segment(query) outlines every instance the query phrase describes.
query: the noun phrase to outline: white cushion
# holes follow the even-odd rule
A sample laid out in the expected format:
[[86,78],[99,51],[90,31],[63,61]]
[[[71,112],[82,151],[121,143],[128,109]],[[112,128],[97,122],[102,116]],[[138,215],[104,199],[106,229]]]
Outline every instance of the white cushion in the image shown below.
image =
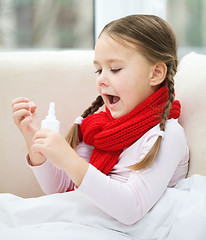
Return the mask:
[[180,119],[180,124],[184,127],[186,135],[188,140],[188,144],[190,149],[190,164],[188,176],[190,176],[193,174],[199,174],[206,175],[206,55],[199,54],[192,52],[182,58],[179,65],[177,75],[176,73],[175,80],[176,98],[179,99],[182,105],[182,111]]

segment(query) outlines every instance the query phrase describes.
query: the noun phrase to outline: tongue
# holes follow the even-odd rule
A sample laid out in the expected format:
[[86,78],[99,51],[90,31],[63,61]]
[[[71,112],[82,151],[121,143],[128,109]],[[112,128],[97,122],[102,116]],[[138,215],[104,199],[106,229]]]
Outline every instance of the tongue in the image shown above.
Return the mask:
[[117,103],[120,99],[118,96],[113,96],[113,99],[112,104],[113,104]]

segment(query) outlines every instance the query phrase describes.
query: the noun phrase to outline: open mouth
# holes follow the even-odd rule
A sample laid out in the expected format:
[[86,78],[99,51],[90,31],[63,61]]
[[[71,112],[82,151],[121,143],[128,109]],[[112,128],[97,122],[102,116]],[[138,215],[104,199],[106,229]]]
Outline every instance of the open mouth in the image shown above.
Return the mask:
[[119,103],[120,97],[112,95],[106,95],[106,96],[108,99],[111,105],[112,104],[116,104],[118,101]]

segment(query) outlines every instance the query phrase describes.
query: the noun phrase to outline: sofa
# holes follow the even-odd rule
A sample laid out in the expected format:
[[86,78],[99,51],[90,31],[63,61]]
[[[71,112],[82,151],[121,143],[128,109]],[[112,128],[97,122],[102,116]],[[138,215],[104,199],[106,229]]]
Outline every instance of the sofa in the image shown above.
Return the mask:
[[[65,137],[75,118],[79,116],[88,107],[98,94],[96,89],[93,62],[94,54],[94,50],[66,50],[64,51],[33,51],[1,52],[0,57],[0,193],[11,193],[24,198],[37,197],[45,194],[41,190],[29,166],[27,165],[25,157],[27,153],[26,146],[23,138],[13,121],[12,114],[11,101],[15,98],[21,96],[26,96],[37,104],[37,108],[39,123],[47,114],[50,101],[56,103],[56,118],[61,121],[60,132]],[[206,55],[199,54],[192,52],[182,58],[179,64],[178,71],[175,77],[176,98],[180,100],[182,105],[182,112],[179,121],[184,128],[187,137],[190,150],[190,163],[188,175],[198,174],[206,176],[206,88]]]

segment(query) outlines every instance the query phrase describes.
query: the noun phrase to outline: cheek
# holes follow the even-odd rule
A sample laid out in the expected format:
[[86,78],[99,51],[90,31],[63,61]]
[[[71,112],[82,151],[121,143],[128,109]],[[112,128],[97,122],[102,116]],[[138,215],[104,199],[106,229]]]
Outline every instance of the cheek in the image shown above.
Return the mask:
[[100,89],[100,87],[98,81],[96,79],[96,86],[97,90],[99,93],[100,94],[101,94]]

